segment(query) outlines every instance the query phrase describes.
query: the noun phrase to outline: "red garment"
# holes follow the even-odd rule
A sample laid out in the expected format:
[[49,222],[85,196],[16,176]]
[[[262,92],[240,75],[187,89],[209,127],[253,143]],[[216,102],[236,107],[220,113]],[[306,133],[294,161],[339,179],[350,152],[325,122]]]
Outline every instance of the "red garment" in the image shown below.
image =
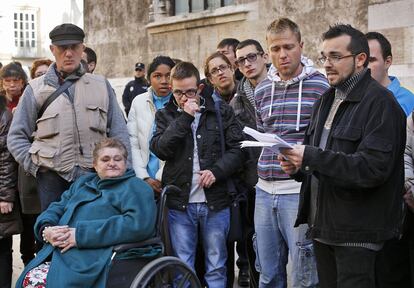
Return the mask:
[[13,110],[17,105],[19,101],[20,96],[16,97],[15,97],[11,100],[13,101],[7,101],[7,107],[10,111],[14,111]]

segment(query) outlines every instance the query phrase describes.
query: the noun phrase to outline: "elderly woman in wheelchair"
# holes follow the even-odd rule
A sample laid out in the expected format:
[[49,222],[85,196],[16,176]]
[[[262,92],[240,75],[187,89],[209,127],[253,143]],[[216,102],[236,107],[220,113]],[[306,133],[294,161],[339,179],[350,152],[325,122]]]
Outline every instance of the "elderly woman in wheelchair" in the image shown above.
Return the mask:
[[107,138],[98,143],[93,152],[95,173],[88,174],[79,178],[62,196],[60,201],[52,203],[38,218],[35,227],[36,237],[45,243],[42,249],[35,258],[26,266],[15,287],[105,287],[107,280],[114,246],[118,244],[141,241],[154,236],[156,217],[156,207],[153,197],[152,189],[143,181],[136,177],[134,172],[126,168],[127,152],[124,145],[116,139]]

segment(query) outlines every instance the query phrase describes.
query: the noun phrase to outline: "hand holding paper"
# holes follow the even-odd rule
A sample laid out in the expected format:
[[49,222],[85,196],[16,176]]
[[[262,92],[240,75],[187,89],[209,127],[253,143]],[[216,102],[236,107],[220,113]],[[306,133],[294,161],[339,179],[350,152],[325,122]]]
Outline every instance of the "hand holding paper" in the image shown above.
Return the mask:
[[[305,145],[295,145],[290,149],[281,149],[281,153],[284,157],[285,158],[296,167],[297,170],[301,168],[302,164],[305,147]],[[289,174],[289,173],[285,171],[285,172]]]

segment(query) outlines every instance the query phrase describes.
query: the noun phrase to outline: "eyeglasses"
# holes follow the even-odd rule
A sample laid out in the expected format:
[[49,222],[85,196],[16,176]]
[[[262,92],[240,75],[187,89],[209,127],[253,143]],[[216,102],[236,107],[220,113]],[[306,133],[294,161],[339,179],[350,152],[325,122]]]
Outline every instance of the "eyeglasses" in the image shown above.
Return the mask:
[[250,53],[245,56],[246,57],[241,57],[236,60],[235,63],[238,67],[245,65],[246,61],[246,60],[250,63],[252,63],[256,61],[257,60],[257,56],[260,55],[260,56],[263,55],[263,52],[260,52],[256,53]]
[[324,64],[328,61],[332,64],[336,64],[337,63],[342,59],[350,57],[354,57],[358,55],[359,54],[349,54],[351,55],[339,56],[338,55],[326,56],[324,55],[319,58],[318,57],[318,62],[323,65]]
[[226,64],[223,64],[219,66],[219,67],[211,69],[210,73],[209,74],[213,76],[214,76],[218,75],[220,71],[222,72],[226,72],[230,67],[230,66]]
[[197,94],[197,89],[195,88],[191,89],[189,89],[185,91],[177,90],[173,90],[173,95],[179,98],[181,98],[185,95],[188,98],[194,98]]

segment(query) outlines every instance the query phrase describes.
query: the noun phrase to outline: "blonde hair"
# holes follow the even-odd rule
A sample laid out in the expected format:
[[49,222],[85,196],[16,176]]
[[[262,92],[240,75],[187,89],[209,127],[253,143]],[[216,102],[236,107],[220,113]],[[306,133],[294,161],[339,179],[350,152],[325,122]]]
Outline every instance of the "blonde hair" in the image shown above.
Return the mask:
[[280,18],[275,20],[271,23],[269,25],[267,28],[266,39],[268,34],[276,34],[289,30],[291,31],[296,35],[298,42],[301,42],[301,33],[299,28],[297,24],[291,20],[287,18]]

